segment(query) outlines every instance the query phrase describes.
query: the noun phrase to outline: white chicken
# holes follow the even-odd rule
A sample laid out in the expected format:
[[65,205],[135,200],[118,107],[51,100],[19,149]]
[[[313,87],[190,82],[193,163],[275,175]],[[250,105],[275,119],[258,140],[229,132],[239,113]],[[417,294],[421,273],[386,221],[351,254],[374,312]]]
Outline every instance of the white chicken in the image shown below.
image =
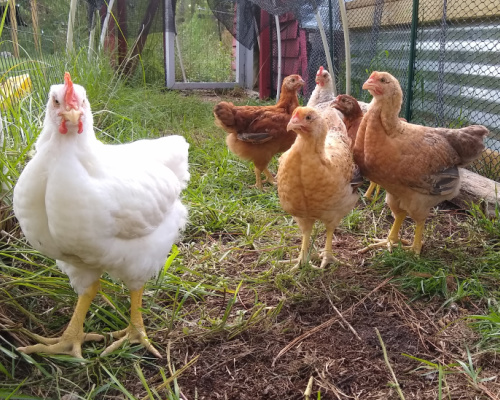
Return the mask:
[[308,101],[307,106],[316,108],[319,104],[328,103],[332,102],[335,98],[334,89],[334,83],[330,74],[323,66],[320,66],[317,72],[315,80],[316,86],[311,95]]
[[115,350],[126,341],[141,344],[157,357],[162,357],[147,338],[140,309],[144,284],[162,268],[172,245],[187,222],[187,208],[181,203],[180,195],[189,180],[188,163],[188,144],[182,136],[171,136],[153,140],[143,140],[123,145],[106,145],[97,140],[94,132],[92,112],[83,87],[72,83],[70,75],[65,73],[65,84],[53,85],[50,90],[43,129],[36,143],[36,154],[21,174],[14,190],[14,212],[27,239],[35,249],[56,260],[59,268],[66,273],[79,297],[74,313],[67,328],[60,338],[46,338],[35,335],[40,344],[17,349],[25,353],[41,352],[56,354],[68,354],[78,358],[82,358],[81,343],[88,340],[103,340],[103,335],[83,333],[83,322],[90,305],[98,290],[100,277],[105,271],[124,282],[131,291],[131,313],[129,326],[125,329],[111,334],[116,340],[101,355]]
[[[329,72],[321,65],[318,70],[315,78],[316,86],[311,95],[306,106],[315,108],[322,111],[326,108],[330,108],[332,101],[336,100],[336,95],[334,93],[334,82]],[[360,101],[358,103],[364,115],[367,112],[371,104]],[[344,116],[340,110],[336,109],[340,118],[344,118]]]

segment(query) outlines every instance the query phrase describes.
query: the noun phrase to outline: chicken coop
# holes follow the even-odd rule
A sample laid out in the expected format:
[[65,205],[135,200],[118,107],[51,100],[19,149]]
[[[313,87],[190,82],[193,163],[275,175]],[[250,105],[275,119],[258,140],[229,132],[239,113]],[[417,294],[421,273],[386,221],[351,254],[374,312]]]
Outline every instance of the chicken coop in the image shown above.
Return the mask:
[[500,176],[500,3],[496,0],[464,2],[456,0],[300,0],[281,1],[259,0],[71,0],[7,0],[0,3],[4,18],[0,56],[3,108],[28,92],[45,97],[49,85],[59,81],[68,55],[109,59],[117,71],[130,76],[139,75],[148,82],[174,89],[208,89],[242,87],[257,90],[262,99],[278,97],[282,78],[293,73],[299,73],[306,82],[301,95],[307,100],[313,90],[316,71],[322,65],[334,74],[336,93],[349,93],[363,101],[369,100],[369,94],[360,87],[371,72],[377,70],[388,71],[400,81],[404,94],[401,116],[414,123],[454,128],[474,124],[486,125],[490,131],[484,156],[471,167],[479,173],[498,181]]

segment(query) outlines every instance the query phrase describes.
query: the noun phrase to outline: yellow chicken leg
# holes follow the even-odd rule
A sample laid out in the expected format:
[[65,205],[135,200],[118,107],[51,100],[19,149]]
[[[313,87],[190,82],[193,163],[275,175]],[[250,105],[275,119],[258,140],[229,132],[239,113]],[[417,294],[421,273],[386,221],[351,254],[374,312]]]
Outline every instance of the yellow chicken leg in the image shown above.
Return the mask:
[[86,341],[99,341],[104,339],[104,336],[98,334],[92,333],[85,334],[83,330],[83,324],[87,312],[99,288],[99,281],[94,282],[83,295],[79,296],[73,315],[66,329],[60,338],[47,338],[34,334],[33,337],[41,343],[35,345],[24,347],[19,347],[18,350],[24,353],[28,354],[41,352],[51,354],[67,354],[77,358],[82,358],[81,344]]
[[373,182],[370,182],[369,188],[367,190],[363,196],[369,200],[372,200],[372,195],[374,190],[376,189],[375,198],[377,198],[379,194],[380,190],[380,185],[377,184]]
[[310,220],[306,219],[295,218],[301,230],[302,234],[301,248],[298,259],[292,260],[288,260],[278,261],[281,263],[288,263],[291,261],[295,261],[295,264],[290,270],[291,273],[307,263],[308,259],[310,242],[310,238],[312,233],[314,222]]
[[[386,246],[391,251],[394,244],[399,243],[399,232],[404,221],[406,217],[407,213],[403,211],[395,215],[395,220],[388,235],[387,239],[376,239],[376,243],[371,244],[357,252],[361,254],[365,253],[371,249],[374,248]],[[405,240],[400,242],[405,243]]]
[[413,251],[418,255],[420,254],[422,247],[422,239],[425,223],[425,221],[418,221],[416,224],[413,245],[409,248]]
[[322,260],[321,264],[319,268],[324,269],[325,267],[339,261],[333,256],[332,249],[332,244],[334,229],[329,228],[331,229],[327,229],[325,248],[322,254]]
[[150,342],[146,334],[141,312],[143,288],[135,291],[131,291],[130,295],[131,297],[131,306],[130,323],[128,327],[122,330],[110,333],[115,339],[119,339],[106,348],[101,354],[101,356],[107,355],[117,349],[126,341],[130,342],[132,344],[139,343],[155,356],[159,358],[162,358],[161,354],[156,349]]

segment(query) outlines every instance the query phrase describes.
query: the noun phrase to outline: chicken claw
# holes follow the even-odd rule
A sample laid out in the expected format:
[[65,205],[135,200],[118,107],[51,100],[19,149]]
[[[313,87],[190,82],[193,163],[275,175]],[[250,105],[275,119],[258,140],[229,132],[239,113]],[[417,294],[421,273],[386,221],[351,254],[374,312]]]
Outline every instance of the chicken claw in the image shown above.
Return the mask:
[[158,351],[150,342],[146,334],[141,312],[140,310],[142,301],[143,287],[138,290],[130,291],[131,301],[130,322],[128,327],[122,330],[110,333],[112,337],[118,340],[106,348],[101,354],[102,357],[118,349],[123,343],[127,341],[132,344],[139,343],[151,353],[158,358],[162,358],[161,354]]
[[100,341],[104,339],[104,336],[96,333],[90,333],[78,335],[71,335],[66,332],[61,337],[51,338],[46,338],[36,334],[32,334],[32,337],[39,342],[38,344],[24,347],[18,347],[17,350],[26,354],[37,353],[60,354],[64,354],[72,356],[76,358],[82,358],[81,343],[88,341]]
[[96,294],[99,288],[99,280],[97,280],[79,297],[72,317],[67,327],[60,338],[46,338],[32,333],[33,338],[41,343],[25,347],[19,347],[18,350],[26,354],[41,352],[52,354],[65,354],[70,355],[76,358],[82,358],[81,344],[86,341],[99,341],[104,339],[104,336],[94,333],[84,333],[83,328],[83,322],[90,305]]
[[[362,249],[358,251],[358,254],[363,254],[374,248],[382,247],[386,246],[389,251],[392,252],[393,247],[398,245],[396,244],[401,243],[405,245],[409,245],[411,243],[410,242],[404,239],[402,239],[394,241],[388,238],[386,239],[374,239],[375,243],[373,243]],[[403,246],[403,248],[412,248],[408,246],[407,246]]]
[[332,252],[330,251],[325,250],[322,254],[322,259],[321,264],[319,268],[314,266],[312,266],[313,268],[318,269],[325,269],[327,266],[340,263],[340,262],[337,258],[333,256]]
[[163,358],[159,352],[150,342],[145,331],[144,327],[140,328],[135,327],[132,323],[128,327],[122,330],[110,333],[111,336],[116,339],[119,339],[107,347],[101,354],[102,357],[114,351],[123,345],[127,341],[132,344],[140,343],[144,347],[157,358]]

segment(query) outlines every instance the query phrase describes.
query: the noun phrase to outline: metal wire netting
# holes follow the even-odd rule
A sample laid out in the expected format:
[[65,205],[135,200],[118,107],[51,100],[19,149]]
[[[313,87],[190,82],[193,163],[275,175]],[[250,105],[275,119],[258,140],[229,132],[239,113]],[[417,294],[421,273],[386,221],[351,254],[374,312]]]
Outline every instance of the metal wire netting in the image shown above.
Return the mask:
[[[8,10],[0,39],[0,75],[2,102],[1,106],[3,110],[7,109],[19,83],[23,82],[27,89],[44,101],[51,84],[60,82],[64,71],[64,64],[60,61],[65,58],[66,30],[68,20],[69,4],[61,2],[33,2],[25,0],[17,2],[16,9],[16,22],[13,26]],[[75,29],[75,40],[79,40],[87,30],[86,25],[81,29]],[[77,17],[86,16],[86,9],[78,6]],[[33,29],[34,19],[38,29]],[[3,14],[4,6],[0,10]]]
[[481,158],[472,165],[471,169],[494,180],[500,181],[500,81],[500,2],[492,0],[465,2],[449,2],[444,0],[432,5],[422,1],[419,8],[419,27],[416,40],[415,77],[411,102],[412,122],[428,125],[457,128],[474,124],[484,125],[491,131],[486,141],[487,150]]
[[[464,2],[445,0],[355,0],[346,2],[352,64],[351,95],[369,102],[369,94],[360,87],[373,70],[389,71],[400,80],[404,95],[403,107],[400,115],[417,124],[457,128],[473,124],[484,124],[491,132],[485,143],[488,148],[481,159],[472,165],[472,169],[495,180],[500,180],[500,4],[497,0]],[[282,77],[292,73],[300,73],[306,81],[303,95],[306,101],[315,87],[314,78],[319,65],[328,66],[320,29],[323,25],[339,94],[346,91],[346,58],[339,4],[337,0],[295,0],[279,1],[257,0],[174,0],[179,38],[179,53],[185,55],[183,71],[189,80],[233,81],[235,66],[228,65],[234,58],[229,31],[247,47],[260,46],[258,38],[263,29],[272,28],[268,37],[271,62],[265,67],[270,69],[271,85],[276,95],[278,60],[276,14],[279,18],[282,46]],[[29,73],[34,90],[44,98],[50,85],[60,81],[64,68],[69,2],[64,0],[18,0],[17,5],[17,30],[8,21],[2,33],[0,45],[0,83]],[[141,52],[146,80],[157,83],[164,76],[163,51],[163,27],[174,25],[163,22],[163,2],[156,0],[130,2],[123,0],[116,0],[114,13],[105,44],[108,50],[117,52],[116,63],[120,63],[120,34],[128,43],[129,48],[143,30],[148,28],[149,36]],[[90,28],[96,25],[100,28],[104,20],[106,4],[103,0],[78,1],[73,39],[76,49],[88,49]],[[412,35],[412,15],[416,5],[418,20]],[[244,16],[237,21],[236,12],[238,7],[246,9]],[[99,41],[98,33],[93,40],[96,48]],[[255,68],[261,72],[262,64]]]
[[[352,63],[351,94],[361,100],[370,101],[370,95],[360,87],[373,70],[388,71],[400,81],[404,95],[400,116],[405,117],[411,122],[428,126],[457,128],[474,124],[484,125],[491,131],[486,141],[487,151],[469,168],[494,180],[500,181],[500,2],[493,0],[462,2],[443,0],[424,1],[404,0],[355,0],[346,3],[350,41],[350,51]],[[317,2],[317,10],[324,26],[337,78],[337,90],[342,94],[345,90],[345,63],[344,40],[337,1],[325,0]],[[302,15],[294,16],[300,23],[298,27],[307,33],[307,68],[305,72],[294,70],[305,75],[307,84],[304,94],[307,99],[314,85],[314,75],[320,65],[326,66],[326,58],[317,23],[312,13],[307,19]],[[283,57],[283,72],[291,72],[296,59]],[[277,68],[277,53],[274,48],[272,69],[275,77]],[[412,21],[414,6],[418,12],[413,36]]]

